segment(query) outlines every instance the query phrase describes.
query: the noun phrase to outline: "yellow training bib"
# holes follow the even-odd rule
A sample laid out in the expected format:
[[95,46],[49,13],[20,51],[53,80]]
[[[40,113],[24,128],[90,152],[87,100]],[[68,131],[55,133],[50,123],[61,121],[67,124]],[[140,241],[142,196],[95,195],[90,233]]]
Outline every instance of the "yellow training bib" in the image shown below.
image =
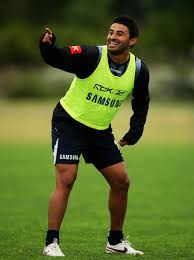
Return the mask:
[[120,77],[113,75],[109,68],[107,52],[107,46],[103,46],[101,59],[96,69],[88,78],[82,79],[75,77],[68,91],[64,97],[60,101],[60,102],[64,109],[69,113],[71,117],[83,124],[92,128],[100,130],[104,130],[108,127],[119,108],[128,95],[132,90],[134,86],[135,72],[136,68],[135,61],[135,56],[130,52],[130,59],[128,67],[124,74]]

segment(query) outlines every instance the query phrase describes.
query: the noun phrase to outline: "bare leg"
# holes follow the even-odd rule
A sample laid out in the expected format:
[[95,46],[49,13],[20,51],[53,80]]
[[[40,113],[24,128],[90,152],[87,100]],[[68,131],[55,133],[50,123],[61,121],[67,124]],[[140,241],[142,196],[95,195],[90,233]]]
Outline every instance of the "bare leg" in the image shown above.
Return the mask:
[[129,178],[125,170],[124,163],[119,163],[105,168],[101,170],[101,172],[107,181],[110,185],[109,200],[110,222],[110,230],[122,230],[124,222],[126,212],[127,208],[128,194],[129,182]]
[[77,167],[79,167],[75,164],[60,164],[56,165],[56,186],[55,190],[51,195],[50,202],[49,200],[48,215],[48,230],[59,230],[67,207],[69,195],[72,188],[75,180],[77,176]]

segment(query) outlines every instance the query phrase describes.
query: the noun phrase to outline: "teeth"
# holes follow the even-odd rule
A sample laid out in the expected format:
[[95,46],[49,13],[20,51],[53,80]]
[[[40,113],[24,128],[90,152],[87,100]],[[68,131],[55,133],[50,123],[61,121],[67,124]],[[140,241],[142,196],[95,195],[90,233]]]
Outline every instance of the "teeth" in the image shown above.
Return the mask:
[[110,46],[111,45],[115,46],[118,45],[118,43],[112,42],[110,42]]

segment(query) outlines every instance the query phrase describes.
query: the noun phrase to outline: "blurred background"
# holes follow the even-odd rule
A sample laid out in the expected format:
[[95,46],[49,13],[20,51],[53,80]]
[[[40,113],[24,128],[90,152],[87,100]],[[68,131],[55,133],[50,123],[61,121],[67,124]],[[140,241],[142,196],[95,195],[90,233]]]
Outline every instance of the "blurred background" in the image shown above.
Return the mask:
[[[40,1],[36,0],[30,1],[20,0],[9,5],[5,2],[1,2],[0,31],[1,38],[0,45],[0,99],[1,131],[0,139],[4,141],[10,139],[30,141],[39,139],[45,142],[49,140],[48,126],[53,106],[66,91],[72,79],[73,75],[52,68],[46,65],[40,57],[39,48],[39,41],[45,27],[51,28],[57,37],[57,46],[62,46],[78,44],[103,45],[106,41],[106,37],[111,21],[120,14],[127,14],[136,20],[139,25],[140,31],[139,43],[133,50],[134,54],[142,59],[148,66],[150,70],[150,90],[152,101],[150,116],[154,120],[149,120],[147,132],[144,141],[159,141],[166,138],[167,142],[172,138],[173,143],[176,136],[178,142],[193,142],[193,113],[194,89],[194,34],[193,25],[192,0],[183,1],[179,0],[168,1],[150,0],[122,1],[122,6],[118,0],[101,0],[100,4],[89,0],[60,1],[51,2],[44,0]],[[39,130],[36,132],[37,122],[39,123]],[[127,121],[124,115],[123,124]],[[25,120],[28,124],[24,127]],[[29,125],[29,131],[25,130]]]

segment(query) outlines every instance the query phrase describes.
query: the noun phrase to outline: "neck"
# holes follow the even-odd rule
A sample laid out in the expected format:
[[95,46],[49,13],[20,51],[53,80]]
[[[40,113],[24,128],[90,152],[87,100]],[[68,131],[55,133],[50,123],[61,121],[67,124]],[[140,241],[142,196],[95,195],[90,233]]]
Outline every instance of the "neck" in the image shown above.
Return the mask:
[[129,53],[128,51],[120,54],[116,54],[109,52],[108,53],[109,56],[114,63],[118,64],[122,64],[126,63],[129,59],[130,55],[129,57]]

